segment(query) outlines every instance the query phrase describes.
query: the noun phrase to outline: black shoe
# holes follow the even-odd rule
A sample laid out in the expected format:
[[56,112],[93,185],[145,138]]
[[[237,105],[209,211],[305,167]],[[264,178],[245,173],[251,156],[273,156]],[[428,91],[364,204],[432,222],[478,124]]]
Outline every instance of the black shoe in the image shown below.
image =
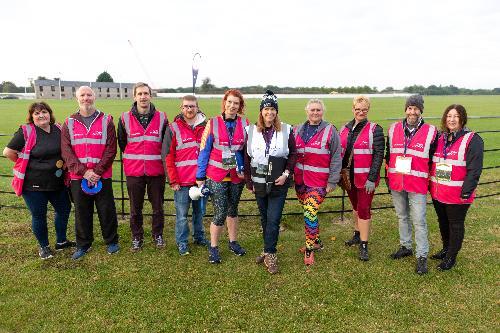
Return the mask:
[[393,259],[400,259],[404,257],[412,256],[413,254],[412,250],[407,248],[403,246],[400,246],[400,248],[389,256]]
[[359,246],[359,259],[362,261],[368,261],[369,259],[368,248],[368,244],[363,242]]
[[454,267],[456,262],[456,258],[454,257],[445,257],[441,263],[437,266],[437,269],[443,271],[449,270]]
[[349,240],[345,241],[345,245],[348,246],[353,246],[361,243],[360,236],[359,232],[357,232],[355,231],[352,238]]
[[442,260],[446,257],[447,251],[447,250],[445,247],[438,252],[431,256],[431,259],[438,260]]
[[420,275],[422,275],[428,273],[427,262],[427,258],[425,257],[419,257],[417,260],[416,269],[416,273]]
[[133,252],[137,252],[141,250],[143,246],[143,239],[135,238],[132,240],[131,251]]
[[246,250],[240,246],[240,244],[236,241],[232,241],[231,243],[230,241],[228,246],[230,251],[234,253],[234,254],[238,256],[242,256],[246,254]]
[[61,243],[56,243],[55,245],[55,249],[58,251],[68,248],[72,247],[76,247],[76,243],[72,241],[67,240]]
[[49,259],[53,257],[53,253],[50,247],[49,246],[39,247],[39,255],[42,260],[44,260]]

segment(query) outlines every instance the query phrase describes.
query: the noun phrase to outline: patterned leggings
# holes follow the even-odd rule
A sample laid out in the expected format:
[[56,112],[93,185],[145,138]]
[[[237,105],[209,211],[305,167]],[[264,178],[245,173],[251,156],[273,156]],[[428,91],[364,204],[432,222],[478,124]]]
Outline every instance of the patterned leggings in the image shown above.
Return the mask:
[[206,182],[207,187],[210,189],[211,194],[210,194],[214,209],[213,224],[217,226],[223,226],[227,217],[238,217],[238,206],[243,189],[244,183],[235,184],[229,181],[216,182],[208,178]]
[[305,233],[306,239],[306,247],[308,250],[312,250],[315,243],[320,243],[319,232],[319,224],[317,215],[319,208],[326,196],[326,189],[324,188],[309,187],[304,184],[299,185],[297,183],[295,187],[298,199],[304,210]]

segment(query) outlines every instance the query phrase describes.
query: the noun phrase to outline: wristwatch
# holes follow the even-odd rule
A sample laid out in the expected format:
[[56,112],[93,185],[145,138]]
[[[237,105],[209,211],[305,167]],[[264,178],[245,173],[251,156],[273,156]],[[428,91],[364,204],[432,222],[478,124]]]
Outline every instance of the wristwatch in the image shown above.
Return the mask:
[[281,174],[287,177],[288,179],[289,175],[289,172],[290,171],[286,170]]

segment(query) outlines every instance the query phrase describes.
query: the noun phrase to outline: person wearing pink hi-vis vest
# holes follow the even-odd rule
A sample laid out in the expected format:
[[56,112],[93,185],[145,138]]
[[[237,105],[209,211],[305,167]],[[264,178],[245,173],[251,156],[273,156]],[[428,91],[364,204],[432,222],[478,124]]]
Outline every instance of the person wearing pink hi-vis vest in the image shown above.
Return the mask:
[[49,245],[47,221],[47,209],[49,201],[55,210],[54,221],[56,236],[55,250],[60,250],[70,247],[74,247],[76,243],[68,240],[66,236],[67,227],[71,206],[66,186],[64,181],[65,175],[60,146],[61,136],[60,124],[55,123],[52,109],[46,102],[35,102],[30,105],[28,110],[27,123],[22,125],[4,150],[3,155],[15,163],[13,171],[14,175],[12,186],[17,196],[22,196],[32,216],[32,231],[39,244],[39,255],[42,260],[52,258],[54,254]]
[[437,147],[432,159],[432,165],[430,173],[430,192],[433,200],[433,204],[437,215],[442,242],[442,249],[430,258],[443,261],[436,267],[440,270],[450,270],[455,264],[458,253],[461,248],[465,232],[465,219],[467,212],[475,197],[476,189],[483,168],[483,154],[484,144],[480,136],[466,128],[467,116],[465,108],[458,104],[452,104],[446,108],[441,120],[442,131],[439,137]]
[[[107,253],[113,254],[119,251],[117,226],[118,225],[112,185],[112,166],[116,153],[116,132],[111,115],[105,114],[95,108],[95,94],[89,86],[81,86],[76,92],[76,97],[79,107],[76,113],[69,116],[62,127],[61,144],[62,156],[68,168],[71,180],[70,187],[75,209],[75,223],[77,250],[72,256],[73,260],[77,260],[88,254],[94,240],[93,233],[93,222],[94,204],[97,210],[102,235],[107,247]],[[91,186],[96,185],[100,181],[103,188],[97,193],[93,195],[86,192],[81,188],[84,180]]]
[[131,252],[136,252],[142,249],[144,241],[143,216],[142,212],[146,191],[152,208],[152,229],[151,234],[154,246],[160,249],[166,247],[163,236],[164,222],[164,207],[165,173],[161,155],[162,142],[168,123],[166,114],[156,109],[151,102],[152,92],[149,85],[140,81],[134,85],[133,91],[134,101],[130,111],[122,113],[118,126],[118,143],[122,152],[123,167],[125,173],[130,206],[130,225],[132,236]]
[[354,232],[353,237],[345,242],[346,246],[359,245],[359,259],[363,261],[369,261],[368,244],[371,222],[371,206],[376,187],[378,186],[380,178],[380,169],[383,162],[384,154],[384,138],[383,129],[375,123],[368,121],[368,114],[371,104],[368,97],[360,95],[353,98],[352,109],[354,119],[343,126],[340,131],[340,137],[342,148],[342,167],[346,169],[349,165],[349,175],[351,187],[347,192],[353,209]]
[[299,250],[304,253],[304,265],[309,266],[314,264],[314,251],[323,249],[323,243],[319,236],[319,223],[317,213],[327,194],[334,190],[340,177],[340,172],[342,164],[340,138],[335,126],[324,120],[323,116],[326,110],[323,101],[319,99],[310,99],[305,108],[307,119],[304,123],[296,126],[293,132],[295,139],[297,151],[297,159],[294,170],[295,189],[299,202],[303,208],[304,214],[305,246]]
[[422,95],[412,95],[406,100],[405,109],[406,118],[391,125],[388,131],[388,136],[386,152],[386,170],[387,174],[386,181],[392,197],[399,223],[399,248],[389,256],[396,260],[413,255],[412,244],[412,229],[414,229],[416,248],[415,254],[417,259],[415,272],[420,275],[428,273],[427,260],[429,250],[428,231],[426,217],[428,181],[430,162],[436,144],[437,132],[435,126],[424,123],[422,115],[424,108],[424,101]]

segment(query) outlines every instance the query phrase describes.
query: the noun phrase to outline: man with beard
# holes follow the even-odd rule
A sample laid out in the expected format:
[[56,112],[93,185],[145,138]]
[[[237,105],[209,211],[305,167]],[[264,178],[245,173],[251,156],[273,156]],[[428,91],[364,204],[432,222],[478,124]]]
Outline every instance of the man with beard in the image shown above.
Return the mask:
[[420,275],[427,273],[427,258],[429,250],[428,233],[426,218],[426,199],[430,166],[435,149],[437,138],[437,130],[435,126],[424,123],[422,116],[424,108],[424,101],[422,95],[412,95],[407,100],[405,106],[406,119],[395,123],[389,127],[386,154],[386,164],[388,187],[391,192],[395,208],[399,221],[400,248],[390,255],[392,259],[400,259],[412,255],[412,225],[415,230],[416,252],[416,273]]

